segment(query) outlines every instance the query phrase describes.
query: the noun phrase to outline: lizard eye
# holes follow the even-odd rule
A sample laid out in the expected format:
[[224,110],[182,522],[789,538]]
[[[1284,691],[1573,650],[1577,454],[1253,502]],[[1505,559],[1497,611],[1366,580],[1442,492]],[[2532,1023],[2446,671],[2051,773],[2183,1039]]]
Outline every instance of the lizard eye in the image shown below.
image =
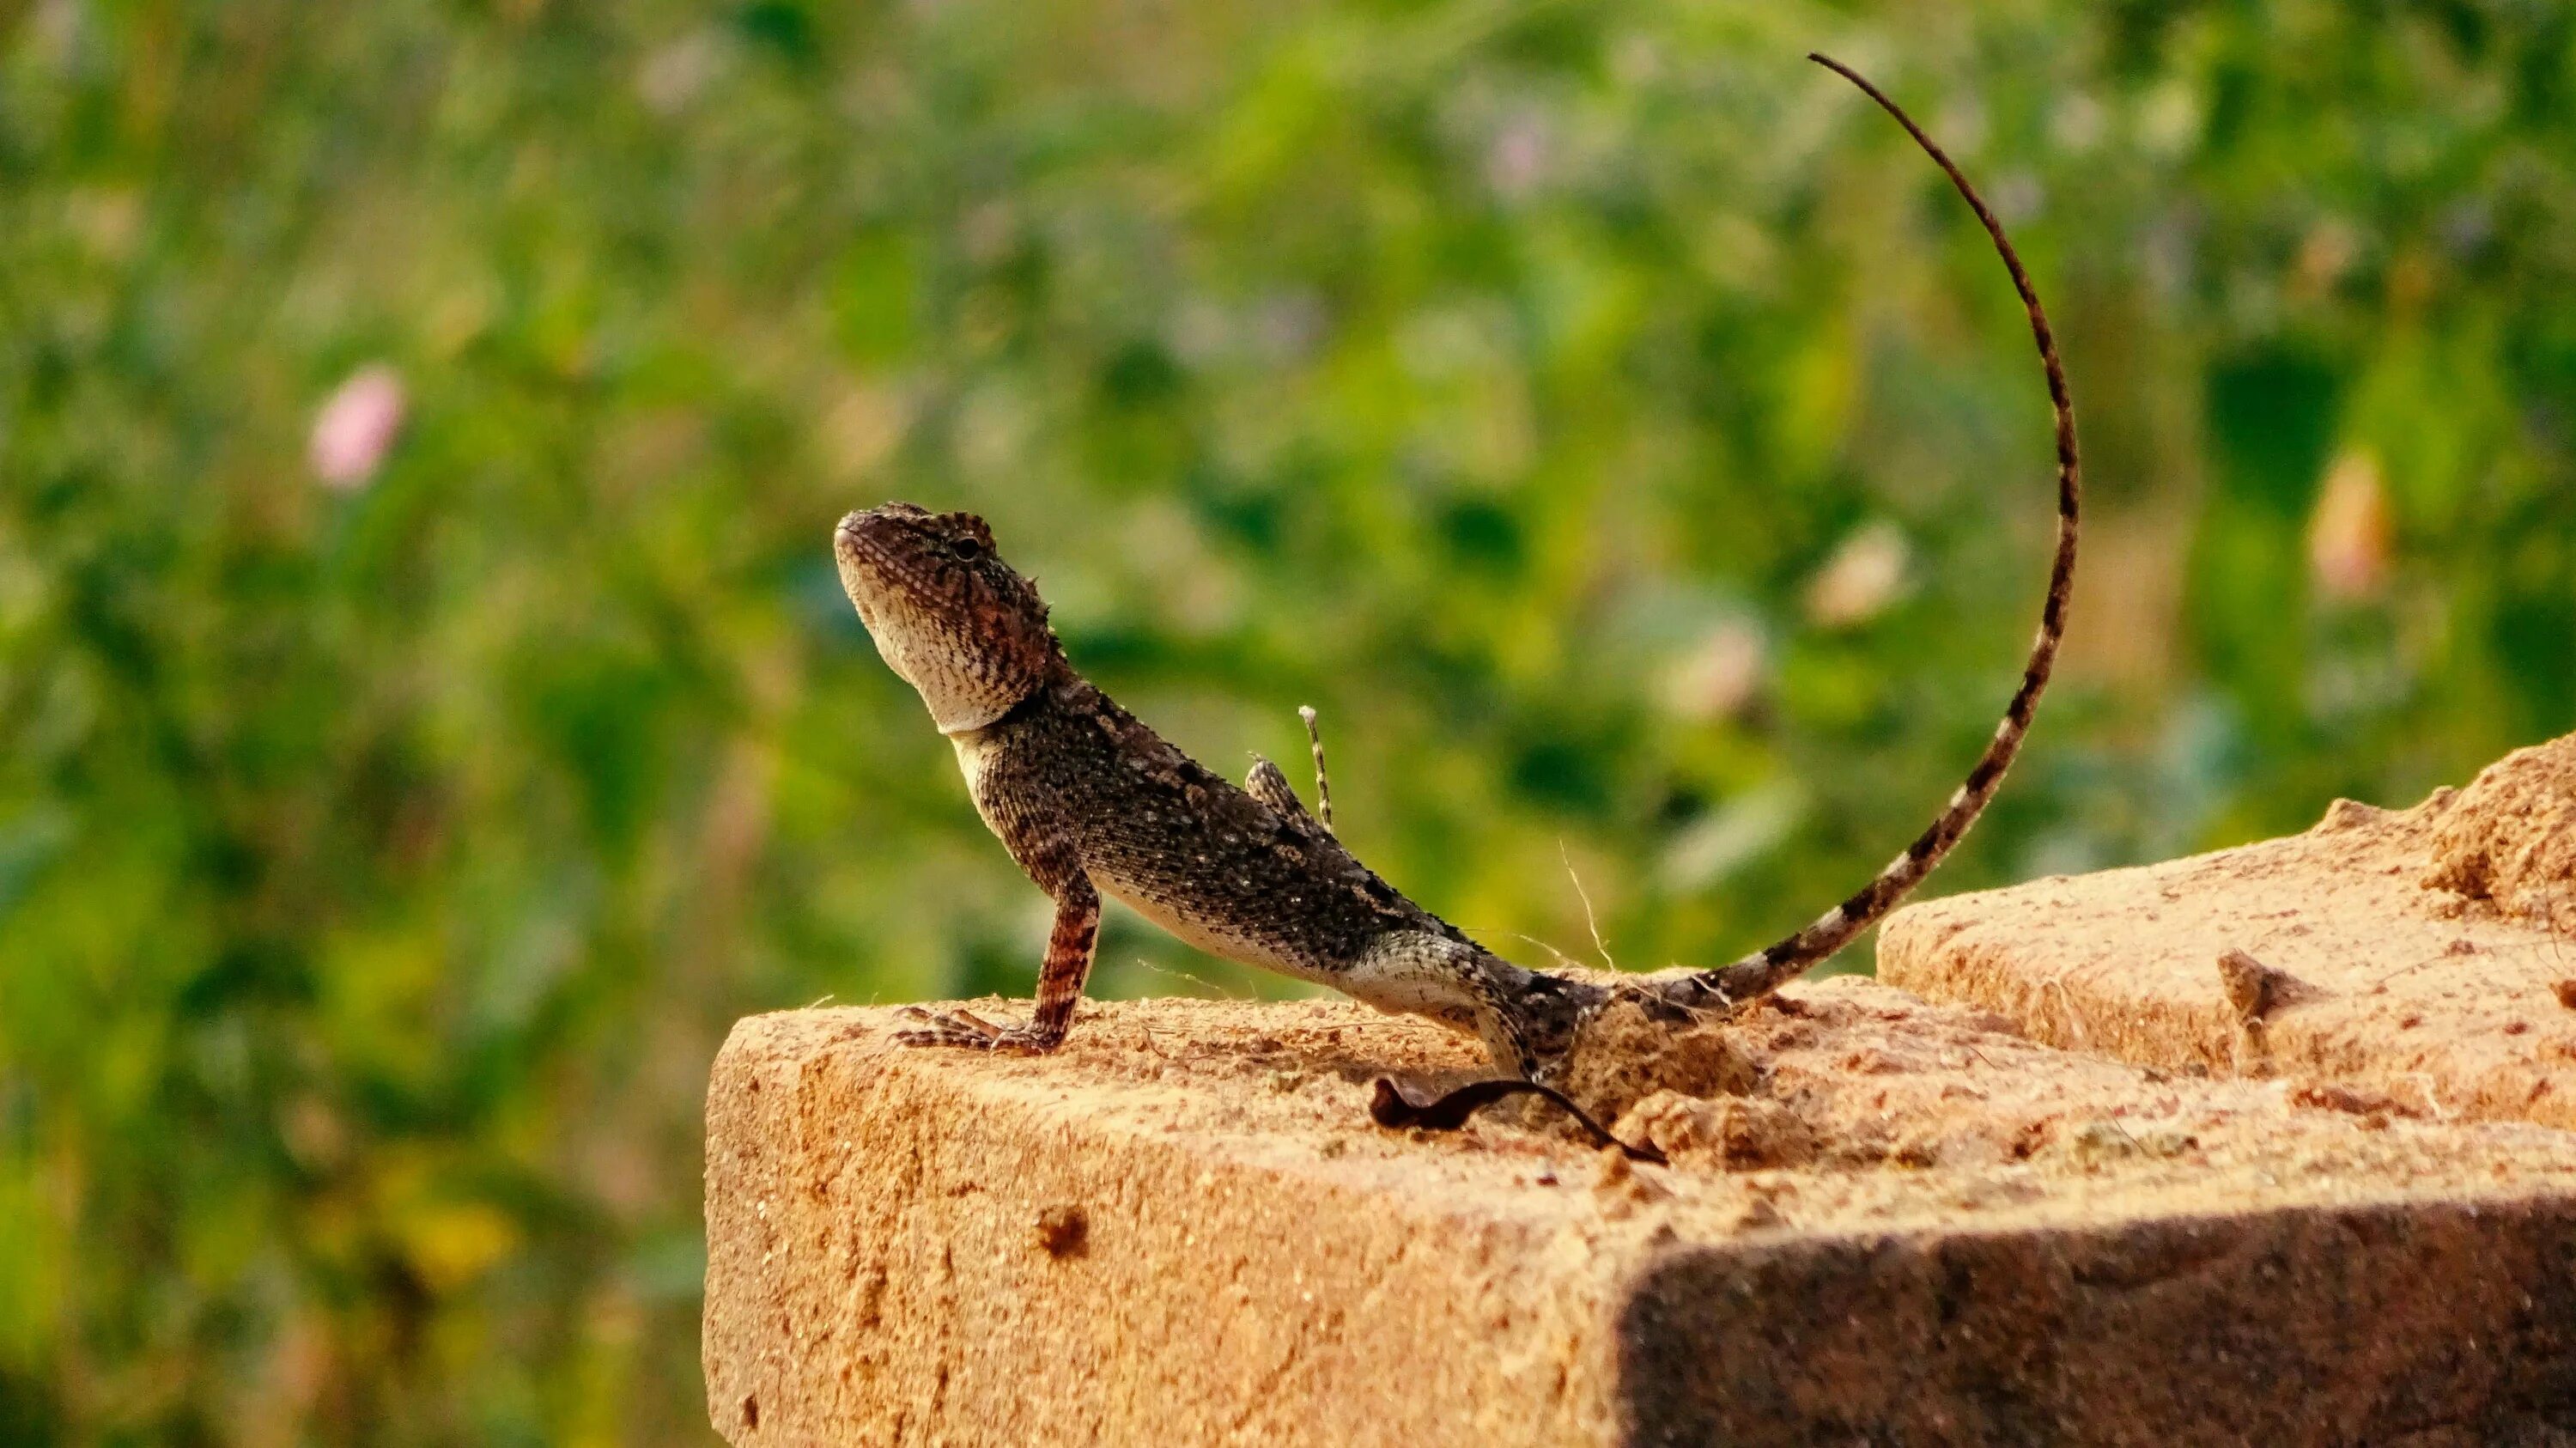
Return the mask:
[[961,561],[971,562],[981,556],[984,550],[980,541],[971,537],[961,537],[951,542],[950,549],[954,557]]

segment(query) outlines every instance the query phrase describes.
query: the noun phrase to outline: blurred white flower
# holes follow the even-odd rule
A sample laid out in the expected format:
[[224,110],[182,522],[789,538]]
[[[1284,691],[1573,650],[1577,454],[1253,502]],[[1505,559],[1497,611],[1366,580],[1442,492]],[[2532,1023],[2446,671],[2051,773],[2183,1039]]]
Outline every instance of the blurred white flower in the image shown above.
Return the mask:
[[722,59],[714,36],[701,30],[666,43],[648,55],[635,76],[636,92],[648,107],[665,118],[686,109],[697,98],[719,68]]
[[2149,88],[2138,101],[2134,119],[2135,133],[2142,149],[2154,157],[2175,156],[2198,142],[2203,122],[2203,106],[2190,80],[2179,73]]
[[1776,782],[1754,787],[1680,829],[1667,842],[1657,870],[1666,889],[1684,893],[1699,890],[1770,854],[1786,839],[1805,813],[1806,797],[1795,784]]
[[1987,133],[1988,116],[1984,106],[1975,96],[1961,95],[1953,98],[1941,105],[1930,127],[1932,132],[1942,138],[1947,151],[1956,156],[1973,156],[1981,150]]
[[2064,152],[2079,155],[2091,152],[2105,136],[2109,118],[2102,104],[2092,96],[2081,92],[2073,92],[2056,106],[2049,118],[2051,137]]
[[2031,172],[2017,170],[2004,173],[1989,187],[1994,211],[2007,223],[2026,222],[2037,218],[2047,205],[2047,191],[2041,180]]
[[2349,271],[2360,252],[2362,237],[2350,223],[2329,216],[2314,224],[2303,239],[2291,271],[2289,289],[2295,297],[2313,300],[2327,295]]
[[1762,682],[1765,662],[1764,640],[1758,629],[1741,620],[1731,619],[1717,624],[1666,670],[1661,693],[1666,708],[1678,718],[1703,723],[1737,716],[1753,700]]
[[1321,294],[1303,289],[1277,292],[1260,301],[1253,318],[1253,339],[1264,359],[1276,363],[1292,363],[1306,360],[1324,340],[1331,318]]
[[975,205],[966,210],[957,222],[957,234],[961,251],[968,260],[980,266],[990,267],[1004,260],[1021,233],[1020,213],[1006,200],[992,200]]
[[1904,591],[1910,553],[1902,533],[1892,524],[1883,520],[1869,523],[1849,536],[1823,565],[1808,587],[1805,607],[1812,621],[1827,627],[1847,627],[1870,620],[1896,601]]
[[351,491],[362,487],[372,478],[402,426],[406,410],[406,394],[398,372],[380,362],[360,369],[339,386],[317,413],[308,444],[309,463],[318,481],[336,490]]
[[840,397],[826,410],[818,433],[824,455],[836,480],[846,482],[865,478],[883,464],[901,442],[911,419],[907,397],[895,388],[852,380],[844,384]]
[[2309,563],[2317,587],[2324,596],[2340,602],[2358,602],[2379,596],[2387,584],[2392,556],[2392,521],[2380,468],[2374,456],[2360,449],[2342,453],[2330,468],[2310,521],[2308,536]]

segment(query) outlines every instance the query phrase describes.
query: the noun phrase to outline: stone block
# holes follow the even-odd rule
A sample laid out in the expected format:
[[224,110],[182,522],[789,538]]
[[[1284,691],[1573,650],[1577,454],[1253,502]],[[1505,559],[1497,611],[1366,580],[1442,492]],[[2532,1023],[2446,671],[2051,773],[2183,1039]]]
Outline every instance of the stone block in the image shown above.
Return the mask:
[[2561,1442],[2576,1419],[2576,1157],[2564,1133],[2525,1123],[2445,1120],[2300,1093],[2288,1082],[2198,1078],[2031,1043],[1996,1016],[1845,979],[1805,986],[1723,1028],[1746,1067],[1738,1094],[1649,1096],[1618,1124],[1673,1151],[1670,1168],[1593,1151],[1539,1110],[1496,1114],[1452,1135],[1383,1132],[1364,1116],[1370,1076],[1451,1081],[1474,1069],[1474,1048],[1427,1025],[1332,1001],[1279,1005],[1170,1001],[1089,1006],[1064,1052],[1028,1060],[892,1048],[890,1011],[817,1009],[743,1020],[719,1057],[708,1097],[706,1367],[713,1423],[733,1444],[1628,1444]]

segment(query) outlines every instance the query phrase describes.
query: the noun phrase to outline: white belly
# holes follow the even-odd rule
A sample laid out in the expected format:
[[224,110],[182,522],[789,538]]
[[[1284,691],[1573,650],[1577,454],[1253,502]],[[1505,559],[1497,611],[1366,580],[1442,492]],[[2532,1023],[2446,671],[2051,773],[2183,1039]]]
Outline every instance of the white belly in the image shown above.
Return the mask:
[[1102,892],[1177,939],[1212,956],[1300,978],[1327,981],[1332,977],[1288,956],[1271,944],[1241,933],[1226,931],[1205,920],[1193,918],[1115,880],[1095,873],[1093,882]]

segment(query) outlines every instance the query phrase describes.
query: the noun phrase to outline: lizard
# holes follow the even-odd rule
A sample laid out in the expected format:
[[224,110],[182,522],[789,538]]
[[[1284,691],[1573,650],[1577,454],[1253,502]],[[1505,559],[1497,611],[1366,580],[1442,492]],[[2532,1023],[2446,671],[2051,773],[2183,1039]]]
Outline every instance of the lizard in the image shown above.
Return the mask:
[[[965,1012],[912,1012],[920,1024],[896,1033],[898,1044],[1047,1054],[1065,1041],[1095,953],[1104,894],[1183,941],[1220,957],[1323,984],[1383,1011],[1421,1015],[1479,1038],[1497,1070],[1567,1105],[1547,1086],[1587,1022],[1623,996],[1669,1022],[1743,1008],[1831,956],[1884,915],[1940,863],[1984,810],[2025,739],[2063,639],[2079,534],[2080,469],[2071,399],[2044,308],[2002,226],[1952,160],[1896,103],[1853,70],[1821,54],[1809,58],[1845,77],[1896,119],[1944,172],[1984,226],[2023,302],[2043,367],[2055,421],[2057,536],[2043,612],[2019,685],[1983,753],[1932,823],[1866,885],[1809,924],[1765,949],[1718,969],[1664,971],[1609,984],[1515,966],[1391,886],[1302,805],[1277,766],[1258,758],[1241,788],[1221,779],[1125,710],[1073,667],[1034,583],[1003,560],[982,517],[895,502],[844,516],[832,536],[839,578],[886,665],[913,688],[953,747],[977,812],[1055,909],[1029,1020],[1002,1027]],[[1382,1120],[1420,1109],[1381,1092]]]

